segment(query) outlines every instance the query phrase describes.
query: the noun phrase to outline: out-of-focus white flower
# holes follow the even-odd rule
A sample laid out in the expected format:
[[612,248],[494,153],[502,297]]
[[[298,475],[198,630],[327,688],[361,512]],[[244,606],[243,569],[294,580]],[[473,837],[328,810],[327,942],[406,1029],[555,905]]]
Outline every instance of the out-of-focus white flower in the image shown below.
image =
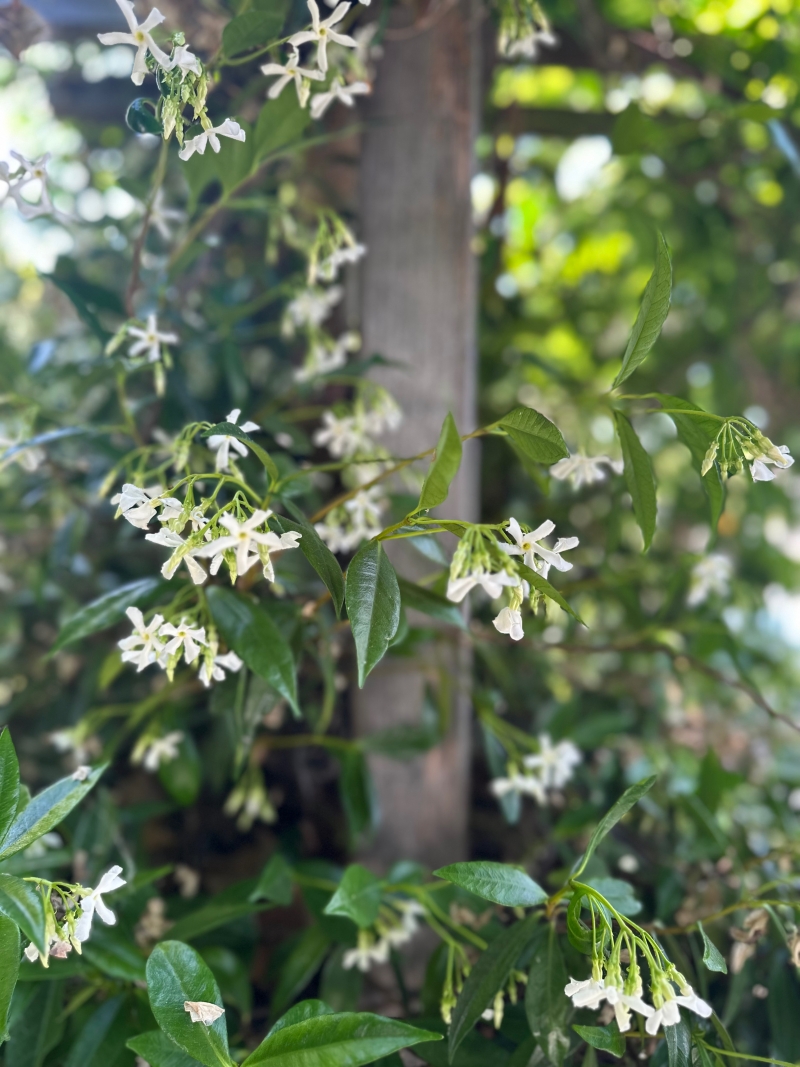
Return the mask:
[[786,469],[795,463],[788,446],[781,446],[773,446],[769,453],[763,454],[752,462],[750,469],[753,481],[770,481],[774,479],[775,475],[774,471],[770,470],[770,466],[774,465],[781,469]]
[[[34,160],[28,159],[16,151],[11,151],[11,156],[18,162],[22,169],[12,173],[5,163],[0,164],[0,180],[8,184],[3,199],[10,197],[15,203],[21,215],[28,220],[47,215],[53,215],[61,221],[67,219],[54,209],[48,186],[47,165],[51,157],[49,152]],[[34,203],[26,199],[20,194],[32,183],[38,183],[40,188],[39,201]]]
[[315,444],[321,447],[326,447],[333,458],[341,458],[350,457],[370,449],[371,442],[365,433],[363,425],[354,415],[338,416],[332,411],[325,411],[322,416],[323,426],[315,431],[312,439]]
[[359,81],[346,84],[338,77],[332,81],[329,90],[314,95],[311,101],[310,110],[312,118],[317,119],[322,117],[334,101],[339,101],[347,106],[352,107],[355,103],[355,97],[359,95],[368,95],[371,91],[371,87],[367,82]]
[[574,768],[582,762],[582,753],[570,740],[563,740],[553,745],[548,734],[544,733],[539,735],[540,752],[526,755],[523,760],[525,767],[538,773],[545,788],[562,788],[573,776]]
[[295,330],[309,327],[313,329],[320,326],[330,313],[333,307],[340,301],[344,290],[339,286],[332,286],[326,290],[314,288],[305,289],[296,295],[286,306],[282,323],[282,333],[288,337],[294,336]]
[[321,72],[326,73],[328,68],[327,46],[329,41],[348,47],[357,48],[357,42],[352,37],[336,32],[331,28],[342,20],[351,7],[351,3],[345,2],[338,4],[332,14],[325,20],[321,21],[318,5],[314,0],[308,0],[307,6],[313,23],[310,29],[296,33],[289,38],[289,44],[296,49],[301,45],[307,43],[315,43],[317,47],[317,64]]
[[102,896],[125,885],[126,881],[119,877],[122,871],[122,867],[113,865],[102,877],[97,887],[83,894],[80,901],[82,912],[75,925],[74,937],[77,942],[84,942],[89,939],[93,917],[96,911],[105,924],[113,926],[116,922],[116,916],[103,901]]
[[729,592],[729,583],[733,568],[732,562],[727,556],[716,553],[712,553],[697,562],[692,569],[689,591],[687,597],[687,605],[693,607],[704,603],[711,594],[726,596]]
[[[248,446],[237,438],[229,435],[215,434],[208,437],[208,446],[211,450],[216,452],[216,458],[215,469],[220,472],[229,470],[229,453],[231,448],[238,452],[241,457],[248,455]],[[226,422],[237,425],[241,410],[237,408],[232,410],[225,418]],[[252,421],[248,421],[240,425],[241,430],[247,433],[260,430],[259,425]]]
[[492,600],[500,596],[504,587],[514,587],[520,584],[519,577],[506,571],[486,572],[477,570],[457,578],[449,578],[446,594],[447,598],[456,603],[461,602],[472,589],[479,586],[484,589],[487,594]]
[[133,357],[146,353],[148,362],[152,363],[157,362],[161,359],[161,345],[177,344],[179,339],[176,333],[171,332],[167,333],[159,332],[156,313],[150,313],[147,319],[147,324],[145,328],[133,326],[128,326],[128,334],[137,339],[128,350],[128,354]]
[[159,187],[150,210],[150,223],[159,233],[162,238],[166,241],[170,240],[172,236],[171,222],[178,224],[186,220],[186,213],[180,209],[167,207],[163,187]]
[[165,20],[165,16],[154,7],[143,23],[138,24],[134,12],[134,4],[129,0],[115,0],[129,26],[129,33],[113,32],[98,34],[98,40],[106,46],[121,45],[132,45],[136,48],[131,79],[137,85],[141,85],[148,70],[146,62],[146,55],[148,51],[164,70],[172,70],[173,60],[154,42],[151,31]]
[[163,763],[170,762],[179,757],[179,747],[185,736],[184,732],[176,730],[157,738],[146,738],[142,747],[137,746],[132,756],[132,763],[140,764],[149,772],[156,772]]
[[142,611],[133,605],[126,610],[126,614],[135,627],[132,635],[119,641],[117,646],[124,651],[121,657],[122,662],[129,662],[137,665],[137,672],[141,672],[149,665],[155,662],[163,655],[164,643],[158,636],[158,632],[164,620],[162,615],[155,615],[149,624],[145,623]]
[[501,798],[510,794],[514,794],[531,797],[543,806],[547,804],[547,796],[539,776],[521,773],[513,769],[509,769],[508,777],[500,777],[492,780],[490,787],[491,791],[496,797]]
[[366,254],[367,250],[363,244],[354,243],[344,245],[333,252],[319,265],[317,273],[322,280],[333,281],[337,277],[340,266],[355,264]]
[[357,947],[349,950],[343,955],[342,965],[344,969],[351,969],[355,966],[364,973],[368,972],[374,963],[386,963],[389,957],[390,945],[386,938],[375,939],[368,931],[360,930],[358,936]]
[[605,465],[618,474],[622,473],[623,467],[622,461],[616,461],[605,455],[595,456],[588,456],[580,454],[574,454],[559,461],[550,468],[549,474],[558,480],[565,480],[569,479],[576,488],[605,480],[607,472],[603,469]]
[[298,382],[305,382],[322,375],[328,374],[342,367],[346,364],[348,352],[357,351],[361,346],[361,337],[356,331],[348,331],[342,335],[330,345],[320,342],[316,342],[312,345],[308,356],[303,366],[294,372],[294,379]]
[[235,119],[227,118],[222,124],[205,130],[199,135],[185,141],[184,145],[179,154],[179,158],[185,161],[191,158],[196,152],[203,156],[209,144],[215,153],[219,153],[221,149],[220,136],[242,142],[246,141],[246,132]]
[[534,530],[528,533],[523,532],[517,520],[512,516],[509,520],[507,531],[517,544],[510,545],[502,542],[497,545],[501,551],[513,556],[522,556],[526,566],[536,571],[546,578],[552,565],[559,571],[569,571],[573,565],[562,558],[561,554],[578,546],[580,540],[576,537],[558,539],[553,549],[549,549],[540,543],[541,539],[552,533],[556,525],[548,519]]
[[309,80],[320,81],[325,79],[322,71],[307,69],[300,66],[299,53],[295,47],[290,57],[284,65],[272,62],[261,66],[261,72],[267,76],[276,76],[277,80],[272,85],[268,93],[269,99],[276,99],[290,82],[294,80],[298,99],[301,107],[306,107],[310,90]]
[[204,658],[198,676],[205,688],[209,688],[212,681],[223,681],[226,676],[226,671],[237,672],[242,668],[243,662],[235,652],[231,651],[225,654],[214,656],[211,660]]

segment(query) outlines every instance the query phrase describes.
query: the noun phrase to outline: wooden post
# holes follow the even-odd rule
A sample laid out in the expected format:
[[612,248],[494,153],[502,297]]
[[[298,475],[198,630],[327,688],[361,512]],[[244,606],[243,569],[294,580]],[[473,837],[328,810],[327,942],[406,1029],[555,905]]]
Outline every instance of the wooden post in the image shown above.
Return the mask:
[[[462,434],[475,428],[476,346],[476,273],[471,241],[470,185],[479,112],[479,27],[476,0],[443,1],[414,24],[408,8],[400,8],[388,34],[367,116],[362,158],[360,203],[361,237],[369,251],[362,270],[361,315],[365,354],[377,352],[403,367],[382,369],[374,376],[394,394],[405,413],[405,424],[387,440],[398,455],[410,455],[435,444],[446,412],[451,411]],[[399,858],[415,859],[431,867],[466,857],[470,750],[469,650],[455,639],[435,642],[417,660],[387,656],[355,698],[355,725],[360,735],[420,720],[426,680],[437,686],[445,680],[448,726],[445,742],[423,756],[403,762],[377,757],[371,759],[382,819],[376,838],[364,856],[374,867],[385,869]],[[478,447],[473,441],[465,449],[463,467],[441,512],[473,520],[477,517]],[[394,556],[407,576],[413,564],[408,550]]]

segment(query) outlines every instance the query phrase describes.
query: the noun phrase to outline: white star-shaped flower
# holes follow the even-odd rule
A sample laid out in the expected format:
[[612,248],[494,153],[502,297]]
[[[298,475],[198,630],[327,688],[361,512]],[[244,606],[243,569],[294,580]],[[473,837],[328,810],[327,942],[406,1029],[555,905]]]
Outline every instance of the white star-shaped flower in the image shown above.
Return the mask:
[[312,24],[310,29],[296,33],[290,38],[288,43],[296,49],[304,43],[315,43],[317,47],[317,64],[321,72],[326,73],[328,69],[327,47],[329,40],[347,47],[358,48],[358,43],[352,37],[335,32],[332,28],[342,20],[351,7],[351,3],[347,2],[340,3],[326,20],[320,22],[320,15],[318,6],[315,0],[308,0],[307,6],[311,16]]
[[592,978],[584,981],[577,981],[571,978],[564,990],[565,994],[571,998],[575,1007],[597,1008],[606,995],[604,980]]
[[319,81],[324,80],[324,74],[319,70],[306,69],[300,66],[299,53],[295,48],[291,56],[284,65],[272,62],[261,66],[261,72],[267,76],[277,76],[277,80],[272,85],[268,93],[269,99],[276,99],[291,81],[295,83],[298,100],[301,107],[305,107],[311,87],[306,83],[310,80]]
[[[208,447],[216,452],[216,458],[215,469],[221,472],[229,469],[229,454],[231,447],[243,457],[248,454],[248,448],[246,444],[234,436],[219,434],[213,434],[208,439]],[[232,410],[225,418],[226,422],[237,425],[241,410],[237,408]],[[241,430],[247,433],[260,430],[259,425],[252,421],[248,421],[240,425]]]
[[165,655],[170,656],[182,649],[185,660],[188,664],[192,664],[198,657],[200,653],[199,646],[207,645],[204,627],[192,627],[185,619],[181,619],[177,626],[171,623],[165,623],[160,627],[159,636],[162,640],[166,637],[172,638],[166,644],[164,650]]
[[223,681],[226,676],[226,671],[237,672],[242,668],[243,662],[235,652],[231,651],[225,654],[214,656],[211,660],[204,658],[198,676],[204,687],[209,688],[212,681]]
[[140,755],[135,751],[131,761],[135,763],[141,762],[144,769],[150,772],[156,772],[163,763],[170,762],[179,756],[179,746],[185,735],[182,731],[172,731],[161,737],[151,739],[146,745]]
[[549,474],[558,480],[564,480],[569,479],[576,488],[605,480],[606,476],[605,465],[618,474],[622,473],[623,465],[621,461],[616,461],[605,455],[593,456],[575,454],[558,461],[550,469]]
[[190,51],[187,46],[183,45],[175,48],[171,61],[173,69],[177,67],[182,73],[182,80],[186,78],[187,73],[192,73],[199,77],[201,76],[202,70],[200,62],[197,56]]
[[548,734],[544,733],[539,735],[540,752],[525,756],[523,762],[527,769],[538,771],[545,788],[561,788],[573,777],[573,768],[582,762],[582,753],[570,740],[563,740],[553,745]]
[[158,632],[164,620],[162,615],[156,615],[149,624],[145,623],[141,610],[134,606],[126,608],[126,615],[133,624],[134,630],[132,635],[119,641],[117,646],[124,651],[121,657],[122,662],[129,662],[137,665],[137,672],[141,672],[149,665],[157,660],[163,653],[164,644],[158,636]]
[[294,379],[298,382],[306,382],[318,376],[328,374],[344,366],[347,361],[347,353],[357,351],[361,346],[361,337],[356,331],[348,331],[340,336],[332,345],[317,342],[312,345],[308,358],[303,366],[294,372]]
[[616,1019],[620,1032],[625,1032],[631,1029],[631,1011],[635,1011],[648,1019],[654,1014],[654,1008],[644,1002],[640,995],[633,993],[625,993],[622,987],[607,984],[605,990],[605,999],[614,1009]]
[[298,293],[286,306],[282,324],[282,333],[289,337],[293,336],[297,328],[320,326],[330,313],[333,307],[340,301],[344,290],[339,286],[332,286],[326,290],[315,288],[306,289]]
[[184,161],[190,159],[196,152],[203,156],[209,143],[214,153],[219,153],[221,149],[219,137],[223,136],[243,143],[246,139],[246,132],[235,120],[228,118],[217,127],[212,127],[205,130],[200,134],[186,141],[179,154],[179,158]]
[[235,550],[237,577],[242,575],[261,559],[265,578],[274,582],[274,572],[270,558],[270,551],[279,551],[296,548],[302,534],[293,531],[279,535],[271,531],[259,531],[258,527],[264,524],[271,513],[257,509],[250,518],[241,523],[229,514],[221,515],[220,522],[229,532],[228,536],[222,536],[203,545],[196,553],[201,556],[221,556],[225,550]]
[[315,431],[312,439],[315,444],[321,447],[326,447],[334,458],[350,457],[360,452],[369,451],[371,442],[364,432],[363,425],[353,416],[338,416],[332,411],[325,411],[322,416],[323,427]]
[[[534,530],[524,534],[517,520],[513,517],[509,520],[507,531],[513,538],[516,544],[499,543],[498,547],[508,555],[522,556],[526,566],[547,578],[551,565],[560,571],[569,571],[573,565],[562,558],[561,554],[578,546],[580,540],[576,537],[558,539],[553,549],[549,549],[538,542],[553,532],[555,525],[552,521],[547,520]],[[540,556],[540,562],[535,558]]]
[[502,609],[498,615],[493,621],[493,625],[500,633],[509,635],[513,641],[521,640],[524,636],[521,611],[507,606]]
[[[47,164],[51,157],[49,152],[34,160],[28,159],[16,151],[11,151],[11,156],[22,166],[22,172],[16,171],[12,174],[6,164],[0,165],[0,179],[6,182],[8,186],[5,195],[14,200],[21,215],[28,220],[50,214],[60,215],[55,209],[50,196],[48,185]],[[21,192],[29,185],[36,182],[40,184],[39,202],[34,203],[22,197]]]
[[162,486],[155,486],[143,489],[131,483],[124,483],[121,492],[111,498],[110,503],[118,505],[117,518],[121,515],[134,526],[141,529],[147,529],[150,522],[157,513],[156,509],[160,506],[162,511],[159,517],[161,522],[168,522],[181,517],[183,506],[177,498],[160,496],[164,491]]
[[519,577],[503,570],[495,572],[474,571],[460,577],[449,579],[446,594],[447,598],[456,603],[461,602],[472,589],[478,586],[484,589],[491,599],[495,599],[500,596],[504,587],[513,587],[519,585]]
[[166,333],[158,331],[157,317],[155,313],[150,313],[147,319],[147,324],[145,328],[133,326],[128,326],[128,335],[137,339],[128,350],[128,354],[133,358],[147,352],[147,361],[151,363],[158,362],[161,358],[161,345],[176,344],[180,338],[174,332]]
[[196,549],[184,550],[185,540],[172,530],[163,529],[154,534],[147,534],[145,539],[159,545],[173,549],[173,553],[163,565],[161,571],[163,577],[169,580],[173,577],[182,560],[185,564],[195,585],[202,585],[207,579],[207,574],[200,565],[193,557],[201,553]]
[[102,896],[125,885],[126,881],[119,877],[123,868],[119,866],[113,866],[102,877],[96,888],[81,896],[81,904],[82,914],[76,922],[74,936],[77,941],[84,942],[89,938],[93,918],[95,911],[107,925],[115,925],[116,917],[103,901]]
[[775,477],[775,473],[769,469],[769,465],[774,465],[781,469],[785,469],[794,464],[794,458],[791,456],[789,446],[774,446],[768,454],[763,454],[752,463],[750,468],[753,481],[772,481]]
[[531,797],[543,806],[547,803],[546,793],[539,778],[533,775],[528,775],[513,771],[508,776],[494,779],[490,784],[491,791],[496,797],[500,798],[512,793]]
[[315,94],[311,101],[310,112],[312,118],[317,119],[321,118],[333,102],[337,100],[349,107],[354,106],[356,96],[369,94],[372,88],[367,82],[359,81],[346,84],[338,77],[333,80],[328,91]]
[[151,31],[165,20],[165,16],[154,7],[143,23],[138,24],[134,12],[134,4],[129,0],[115,0],[129,26],[129,33],[115,31],[98,35],[98,40],[105,45],[118,45],[122,44],[133,45],[136,49],[131,79],[137,85],[141,85],[148,70],[146,62],[146,55],[148,51],[165,71],[172,69],[173,62],[170,57],[154,42]]

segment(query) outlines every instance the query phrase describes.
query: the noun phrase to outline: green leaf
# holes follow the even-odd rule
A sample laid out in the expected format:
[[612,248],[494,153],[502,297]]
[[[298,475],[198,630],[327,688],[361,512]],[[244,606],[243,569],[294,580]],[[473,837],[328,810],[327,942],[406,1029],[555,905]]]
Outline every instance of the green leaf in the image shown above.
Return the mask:
[[296,667],[290,646],[280,628],[264,610],[250,600],[232,591],[215,586],[208,590],[207,595],[209,606],[215,622],[229,645],[244,661],[253,673],[264,679],[282,696],[287,700],[296,714],[300,714],[297,699]]
[[[692,459],[692,465],[699,475],[710,505],[712,530],[716,530],[725,502],[725,490],[723,480],[717,465],[713,464],[706,474],[702,476],[702,467],[708,448],[717,435],[720,424],[711,417],[703,418],[700,414],[682,415],[670,410],[669,415],[673,422],[680,441],[689,449]],[[681,398],[666,394],[655,394],[663,406],[670,409],[681,409],[698,413],[703,411],[695,405]]]
[[363,1012],[324,1014],[310,1017],[293,1025],[285,1026],[267,1036],[260,1046],[244,1061],[243,1067],[359,1067],[423,1041],[441,1040],[441,1035],[415,1027],[400,1021]]
[[642,909],[642,903],[635,898],[631,885],[623,880],[611,877],[599,877],[586,880],[586,884],[598,891],[614,909],[624,915],[631,916],[638,914]]
[[161,1029],[182,1049],[207,1067],[227,1067],[231,1062],[228,1050],[226,1018],[223,1014],[209,1026],[202,1023],[192,1023],[184,1005],[186,1001],[211,1003],[222,1007],[222,1001],[217,984],[212,973],[200,956],[193,948],[178,941],[170,940],[158,944],[148,959],[146,968],[148,992],[152,1011]]
[[42,894],[32,884],[10,874],[0,873],[0,912],[17,924],[26,936],[43,954],[46,949],[46,918]]
[[63,624],[58,637],[49,652],[50,655],[94,633],[112,626],[124,618],[126,609],[131,606],[137,606],[144,609],[154,602],[169,585],[160,578],[146,578],[121,586],[102,596],[81,609]]
[[317,999],[309,999],[296,1004],[285,1013],[270,1029],[267,1035],[269,1037],[288,1026],[293,1026],[312,1018],[336,1013],[324,1001]]
[[1,844],[14,820],[17,811],[19,800],[19,769],[18,760],[9,729],[5,727],[0,735],[0,842]]
[[632,499],[634,514],[644,539],[644,552],[650,547],[656,526],[657,509],[655,481],[649,456],[643,447],[630,421],[620,411],[614,411],[614,417],[623,455],[625,480]]
[[586,850],[573,871],[572,880],[577,879],[586,867],[591,857],[602,840],[634,805],[650,790],[657,780],[655,775],[641,780],[628,788],[601,820],[592,835]]
[[727,973],[727,965],[724,958],[718,949],[709,938],[704,929],[702,923],[698,919],[697,926],[703,942],[703,962],[708,970],[721,973]]
[[448,1037],[448,1051],[451,1062],[460,1044],[489,1005],[496,992],[504,986],[517,960],[535,935],[539,919],[538,915],[531,915],[524,920],[505,928],[489,945],[476,962],[465,983],[454,1009]]
[[691,1067],[691,1030],[682,1013],[680,1020],[676,1025],[664,1027],[664,1034],[666,1042],[668,1063],[669,1067]]
[[582,902],[584,894],[577,889],[573,894],[567,910],[567,932],[570,943],[580,952],[586,955],[592,955],[592,931],[581,918]]
[[149,134],[161,136],[163,132],[162,124],[155,114],[155,102],[145,98],[137,98],[132,101],[126,112],[125,121],[130,130],[138,134]]
[[572,1008],[571,1002],[564,992],[568,977],[555,926],[551,925],[545,928],[540,927],[531,962],[525,997],[525,1010],[530,1029],[551,1064],[560,1067],[569,1048],[569,1038],[566,1027]]
[[93,928],[91,939],[83,945],[83,958],[104,974],[122,981],[143,983],[146,976],[145,965],[146,961],[142,952],[129,935],[118,927],[108,927],[97,922]]
[[174,1044],[162,1030],[146,1032],[129,1039],[126,1046],[144,1060],[151,1067],[197,1067],[199,1062]]
[[296,996],[301,993],[318,972],[331,948],[330,938],[317,924],[310,927],[301,934],[281,970],[280,977],[273,996],[272,1005],[273,1016],[282,1013]]
[[623,359],[622,366],[613,383],[614,388],[626,380],[646,358],[658,337],[669,310],[672,284],[672,266],[667,245],[662,233],[657,233],[656,262],[654,271],[646,286],[640,307]]
[[18,978],[20,962],[20,934],[17,924],[4,916],[0,916],[0,1045],[7,1038],[9,1009],[12,997]]
[[280,475],[277,467],[268,452],[255,442],[250,435],[234,424],[226,421],[216,424],[203,432],[200,436],[205,440],[214,435],[230,436],[246,444],[249,448],[260,461],[272,481],[277,481]]
[[202,765],[196,745],[190,734],[185,734],[180,743],[177,757],[161,763],[158,769],[158,778],[168,793],[181,807],[187,807],[193,804],[199,794],[202,783]]
[[310,121],[309,110],[298,107],[297,100],[284,93],[276,100],[268,100],[262,107],[252,136],[256,161],[260,161],[300,141],[304,130]]
[[502,418],[495,426],[504,430],[521,451],[526,458],[537,463],[550,465],[570,455],[560,431],[553,423],[538,412],[528,407],[518,407]]
[[364,833],[372,829],[377,821],[376,803],[373,784],[367,763],[362,752],[350,749],[339,754],[341,769],[339,780],[339,790],[349,829],[351,838],[354,842]]
[[448,496],[449,488],[459,469],[462,456],[462,442],[452,414],[448,412],[441,429],[435,452],[435,456],[424,482],[416,511],[434,508],[444,502]]
[[378,916],[382,892],[381,883],[370,871],[358,864],[352,864],[347,868],[335,893],[324,909],[326,915],[341,915],[349,918],[361,928],[365,929],[373,924]]
[[58,1044],[64,1029],[64,1020],[62,1014],[62,1004],[65,984],[63,980],[56,980],[27,988],[31,991],[18,1014],[15,1000],[10,1038],[5,1048],[5,1067],[41,1067],[50,1051]]
[[25,848],[58,825],[95,785],[104,771],[106,764],[93,769],[85,781],[77,781],[71,776],[58,781],[40,793],[16,816],[0,846],[0,860],[4,860]]
[[400,592],[396,574],[380,542],[370,541],[362,546],[350,562],[346,577],[346,604],[356,649],[359,685],[362,689],[367,676],[384,655],[399,626],[400,616]]
[[172,938],[179,941],[191,941],[230,922],[266,909],[270,907],[269,903],[251,901],[250,897],[254,888],[252,880],[237,883],[215,897],[211,901],[178,920],[170,930]]
[[287,861],[281,853],[275,852],[262,871],[255,889],[250,895],[249,900],[254,901],[264,899],[279,905],[287,906],[292,903],[294,883],[292,869]]
[[286,5],[276,3],[272,9],[251,10],[232,19],[224,28],[222,40],[224,54],[230,58],[248,50],[257,48],[280,36],[286,14]]
[[583,625],[586,625],[558,590],[538,573],[527,566],[518,559],[516,563],[519,574],[530,583],[532,589],[536,589],[539,593],[556,603],[565,611]]
[[573,1025],[572,1029],[588,1044],[594,1048],[610,1053],[616,1058],[620,1058],[624,1054],[626,1047],[626,1041],[624,1037],[615,1026],[591,1026]]
[[363,987],[363,974],[357,967],[343,968],[343,961],[346,950],[345,946],[340,946],[333,951],[324,964],[320,978],[319,993],[326,1005],[330,1005],[332,1011],[336,1012],[355,1011],[358,1005]]
[[123,1010],[125,1003],[125,996],[119,995],[106,1000],[82,1026],[64,1061],[64,1067],[108,1067],[115,1063],[121,1052],[121,1045],[129,1032],[126,1014]]
[[492,861],[472,861],[456,863],[439,869],[433,872],[435,876],[445,879],[475,894],[483,899],[508,907],[531,907],[546,901],[548,894],[523,871],[510,865]]
[[463,630],[468,629],[462,610],[456,605],[438,593],[398,576],[398,584],[400,592],[402,606],[407,609],[415,610]]
[[319,535],[314,527],[290,501],[283,500],[284,506],[292,512],[292,517],[282,516],[274,516],[271,521],[279,525],[283,531],[294,531],[302,534],[299,547],[330,593],[337,617],[340,617],[345,595],[344,578],[340,567],[334,555]]

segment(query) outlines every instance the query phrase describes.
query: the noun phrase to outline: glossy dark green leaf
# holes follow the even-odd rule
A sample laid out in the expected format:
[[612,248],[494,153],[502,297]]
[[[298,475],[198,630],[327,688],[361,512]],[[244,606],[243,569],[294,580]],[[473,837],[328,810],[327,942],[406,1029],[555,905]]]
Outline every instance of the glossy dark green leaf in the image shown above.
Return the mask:
[[655,480],[650,459],[629,420],[620,411],[614,411],[614,419],[623,454],[625,481],[632,499],[635,518],[642,532],[645,552],[650,546],[656,529],[657,508]]
[[162,124],[155,113],[155,102],[145,98],[137,98],[130,103],[126,112],[125,121],[130,130],[138,134],[149,134],[161,136],[163,132]]
[[[716,530],[718,521],[724,507],[725,497],[725,486],[718,467],[715,463],[706,474],[702,476],[702,467],[708,448],[717,435],[720,423],[711,417],[703,418],[702,410],[695,405],[681,398],[666,394],[658,393],[657,397],[665,408],[669,409],[669,416],[674,423],[679,440],[689,449],[692,459],[692,465],[699,475],[710,506],[712,530]],[[673,409],[680,409],[695,412],[694,415],[682,415]]]
[[321,1014],[273,1032],[244,1062],[243,1067],[359,1067],[421,1042],[441,1039],[441,1035],[415,1027],[400,1021],[363,1012],[352,1013]]
[[323,1000],[315,999],[308,999],[293,1006],[275,1022],[268,1032],[267,1038],[288,1026],[294,1026],[309,1019],[325,1015],[335,1014],[332,1008],[327,1005]]
[[404,608],[418,611],[456,627],[466,630],[467,626],[463,612],[460,607],[438,593],[398,576],[398,582],[402,604]]
[[417,510],[427,510],[442,504],[448,496],[449,488],[459,469],[462,456],[462,442],[452,414],[448,412],[442,426],[436,448],[435,455],[423,484]]
[[565,611],[583,625],[586,625],[580,617],[556,588],[539,574],[518,560],[517,568],[521,577],[528,581],[532,588],[537,590],[541,594],[556,603]]
[[528,407],[518,407],[502,418],[496,425],[506,432],[527,459],[537,463],[550,465],[563,458],[568,457],[569,453],[560,430],[549,420],[538,412]]
[[682,1013],[679,1024],[664,1027],[664,1034],[666,1042],[668,1063],[669,1067],[691,1067],[691,1029]]
[[84,607],[64,623],[54,644],[50,650],[50,655],[94,633],[108,628],[116,624],[125,617],[127,607],[134,606],[144,609],[154,602],[169,585],[160,578],[146,578],[121,586],[102,596]]
[[0,847],[0,860],[4,860],[28,846],[58,825],[95,785],[105,769],[104,765],[93,769],[85,781],[78,781],[72,776],[61,779],[34,797],[27,806],[16,815]]
[[564,992],[568,977],[555,925],[539,928],[531,963],[525,997],[525,1010],[531,1032],[536,1038],[547,1058],[554,1067],[560,1067],[569,1048],[567,1023],[572,1011],[572,1004]]
[[224,1014],[208,1026],[201,1022],[193,1023],[184,1007],[186,1001],[210,1003],[222,1007],[222,1001],[217,984],[211,971],[196,951],[188,945],[173,940],[159,943],[147,961],[147,983],[151,1009],[161,1029],[184,1051],[208,1067],[228,1067],[231,1061],[228,1052],[227,1024]]
[[[796,1064],[800,1059],[800,1013],[797,1008],[800,1001],[800,981],[797,976],[796,968],[792,967],[784,952],[773,954],[766,982],[769,992],[767,1003],[772,1053],[784,1060]],[[721,1025],[717,1026],[717,1018],[714,1014],[711,1020],[719,1034]],[[732,1062],[726,1057],[725,1064]]]
[[279,477],[279,472],[274,462],[265,449],[255,442],[251,436],[233,423],[222,422],[212,426],[201,434],[202,439],[206,439],[214,435],[230,436],[246,444],[262,464],[271,480],[276,481]]
[[286,16],[286,4],[275,1],[269,8],[263,7],[251,10],[230,20],[223,30],[223,52],[228,57],[233,57],[247,51],[263,46],[279,36]]
[[280,628],[265,611],[251,600],[230,590],[216,586],[209,589],[207,593],[209,606],[214,620],[228,644],[244,661],[251,671],[266,681],[289,702],[295,713],[299,715],[297,700],[296,668],[290,645]]
[[535,935],[538,927],[538,916],[532,915],[521,922],[516,922],[502,931],[490,944],[477,960],[464,985],[454,1009],[448,1039],[448,1051],[451,1061],[461,1043],[489,1005],[496,992],[504,986],[517,960]]
[[14,820],[17,811],[19,799],[19,767],[17,757],[9,729],[4,728],[0,737],[0,844],[1,844]]
[[672,285],[672,267],[668,247],[662,234],[658,232],[655,267],[645,289],[640,307],[623,359],[622,366],[612,386],[617,387],[628,378],[646,358],[656,341],[669,311]]
[[703,962],[708,970],[721,973],[727,973],[727,965],[723,956],[714,943],[710,940],[703,927],[702,923],[698,920],[697,924],[703,943]]
[[313,925],[303,932],[297,940],[287,960],[283,965],[271,1005],[273,1016],[281,1014],[297,995],[303,991],[320,969],[331,948],[330,937],[317,925]]
[[94,923],[90,940],[84,944],[82,958],[107,976],[126,982],[143,982],[146,976],[145,967],[146,962],[144,954],[129,935],[118,926],[106,926],[100,923]]
[[9,1041],[4,1048],[5,1056],[4,1067],[42,1067],[49,1053],[58,1043],[64,1031],[64,1020],[62,1012],[65,982],[60,979],[27,988],[24,1004],[19,1014],[16,1009],[16,997],[12,1012],[13,1019]]
[[125,1016],[125,996],[118,995],[110,998],[100,1005],[82,1026],[64,1061],[64,1067],[113,1067],[122,1050],[122,1043],[128,1035],[123,1032],[127,1026]]
[[585,1041],[592,1047],[609,1053],[616,1058],[620,1058],[625,1053],[626,1041],[624,1037],[615,1026],[591,1026],[573,1025],[572,1029]]
[[16,923],[4,916],[0,916],[0,1045],[7,1039],[9,1011],[12,996],[16,985],[19,972],[21,947],[19,929]]
[[651,776],[636,783],[628,788],[601,820],[593,832],[588,845],[583,855],[576,865],[572,877],[577,880],[586,867],[590,859],[600,842],[610,831],[653,786],[656,780],[656,776]]
[[532,907],[545,901],[548,895],[540,886],[523,871],[513,866],[493,861],[470,861],[457,863],[436,870],[434,874],[464,888],[482,898],[507,907]]
[[324,910],[325,914],[346,916],[363,929],[372,925],[378,917],[382,891],[381,883],[369,870],[358,864],[352,864],[347,868],[337,889]]
[[171,1041],[163,1031],[156,1030],[146,1032],[129,1039],[126,1046],[137,1054],[151,1067],[197,1067],[199,1061],[190,1056]]
[[296,508],[286,501],[285,505],[292,513],[292,517],[276,516],[270,521],[280,526],[283,531],[294,531],[302,534],[299,547],[330,593],[337,617],[340,617],[345,595],[344,577],[336,558],[314,528]]
[[28,939],[44,954],[46,948],[46,916],[42,894],[34,885],[10,874],[0,873],[0,913],[15,922]]
[[398,628],[400,620],[400,593],[396,573],[379,541],[369,541],[362,546],[349,564],[346,577],[346,604],[356,649],[359,684],[362,689],[367,676],[384,655]]
[[294,881],[291,867],[285,858],[281,853],[275,852],[262,871],[255,888],[250,895],[250,900],[255,901],[263,899],[284,906],[291,904],[293,897]]

